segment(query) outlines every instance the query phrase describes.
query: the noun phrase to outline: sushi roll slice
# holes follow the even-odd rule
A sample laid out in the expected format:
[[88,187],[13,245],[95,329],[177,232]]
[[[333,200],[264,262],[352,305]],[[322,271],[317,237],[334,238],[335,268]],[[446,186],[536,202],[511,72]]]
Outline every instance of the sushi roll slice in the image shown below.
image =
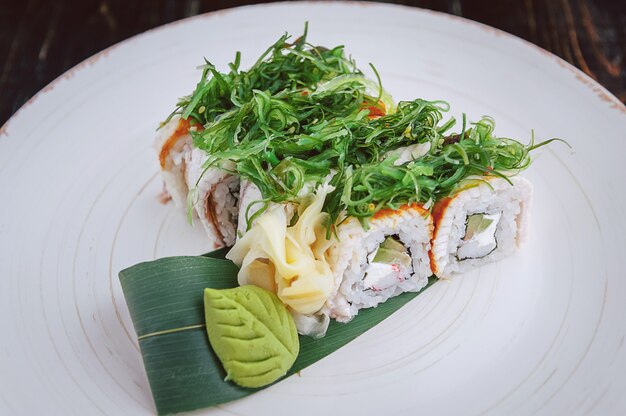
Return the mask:
[[238,176],[232,175],[224,170],[216,168],[204,168],[208,157],[203,150],[192,148],[185,155],[185,182],[190,194],[189,203],[192,204],[195,216],[199,219],[215,249],[234,245],[236,239],[238,208],[239,185],[240,181]]
[[369,223],[369,227],[365,229],[356,218],[350,218],[338,227],[337,240],[328,251],[328,257],[335,281],[335,290],[327,302],[323,311],[338,321],[347,322],[355,316],[360,309],[373,307],[400,293],[420,291],[427,284],[431,271],[428,256],[433,229],[433,222],[428,210],[417,204],[412,204],[396,210],[384,209],[376,213]]
[[193,217],[200,220],[214,249],[233,245],[235,240],[238,209],[237,207],[239,184],[239,178],[217,168],[205,169],[204,165],[207,159],[206,152],[193,147],[190,132],[202,128],[198,126],[191,126],[188,120],[183,119],[179,116],[175,116],[165,125],[160,129],[155,141],[155,147],[158,154],[165,191],[177,207],[186,209],[189,201],[193,204]]
[[513,177],[509,179],[511,183],[502,178],[492,177],[488,179],[476,180],[474,185],[436,203],[432,212],[435,227],[430,254],[430,261],[433,273],[441,279],[469,271],[479,266],[499,260],[515,251],[516,247],[525,239],[532,194],[532,183],[521,177]]
[[177,207],[185,207],[187,201],[188,187],[185,181],[186,162],[185,158],[185,154],[189,152],[192,146],[192,139],[189,133],[190,129],[196,127],[191,127],[189,121],[177,116],[175,116],[166,124],[160,128],[155,140],[154,146],[157,152],[163,180],[165,191]]

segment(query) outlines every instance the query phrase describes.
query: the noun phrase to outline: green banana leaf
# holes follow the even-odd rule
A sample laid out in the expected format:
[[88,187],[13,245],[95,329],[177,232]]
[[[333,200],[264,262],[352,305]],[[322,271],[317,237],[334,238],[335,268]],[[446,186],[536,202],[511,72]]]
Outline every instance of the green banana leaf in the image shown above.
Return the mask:
[[[225,249],[205,256],[165,258],[136,265],[122,271],[119,276],[138,339],[157,411],[160,415],[194,410],[228,402],[251,394],[260,389],[248,389],[224,380],[226,374],[210,346],[204,324],[203,289],[208,287],[219,289],[237,287],[237,267],[231,262],[223,258]],[[363,309],[348,325],[331,321],[325,338],[317,339],[300,335],[300,352],[287,377],[324,358],[382,321],[417,295],[417,293],[406,293],[389,300],[375,308]],[[437,280],[432,276],[427,287]]]

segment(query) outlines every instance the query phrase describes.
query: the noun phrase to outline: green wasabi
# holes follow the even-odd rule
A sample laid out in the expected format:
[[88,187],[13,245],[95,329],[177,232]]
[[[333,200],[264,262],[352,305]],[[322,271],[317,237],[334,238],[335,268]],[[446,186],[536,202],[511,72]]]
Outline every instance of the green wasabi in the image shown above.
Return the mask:
[[204,289],[206,329],[211,346],[220,360],[227,374],[226,378],[243,387],[256,388],[270,384],[284,376],[294,363],[299,351],[299,340],[294,320],[284,305],[275,294],[255,286],[248,285],[230,289]]

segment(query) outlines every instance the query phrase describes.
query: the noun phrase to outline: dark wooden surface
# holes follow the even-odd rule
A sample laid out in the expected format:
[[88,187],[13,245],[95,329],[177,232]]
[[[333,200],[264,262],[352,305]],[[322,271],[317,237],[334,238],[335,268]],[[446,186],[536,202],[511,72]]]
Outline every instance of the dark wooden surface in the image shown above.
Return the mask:
[[[62,73],[88,57],[113,44],[151,28],[192,15],[245,4],[260,3],[260,1],[214,0],[103,0],[99,1],[39,0],[0,0],[0,126],[4,123],[25,101]],[[530,41],[550,51],[576,66],[598,81],[622,101],[626,103],[626,72],[625,68],[626,40],[626,0],[422,0],[392,2],[436,10],[465,17],[503,30]]]

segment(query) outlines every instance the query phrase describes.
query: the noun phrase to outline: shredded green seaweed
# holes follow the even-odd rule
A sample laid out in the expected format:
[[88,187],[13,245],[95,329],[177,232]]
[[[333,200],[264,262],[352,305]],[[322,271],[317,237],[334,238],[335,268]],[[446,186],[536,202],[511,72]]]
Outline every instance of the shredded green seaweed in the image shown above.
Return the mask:
[[[450,108],[446,102],[419,99],[399,102],[396,107],[382,86],[378,72],[372,65],[377,82],[368,79],[345,54],[342,45],[329,49],[308,44],[306,25],[303,35],[290,44],[288,35],[283,36],[263,53],[249,70],[241,72],[239,52],[227,73],[221,73],[207,60],[196,90],[189,96],[181,99],[172,115],[179,114],[203,127],[192,133],[193,145],[205,151],[210,156],[204,168],[221,168],[247,179],[259,188],[264,200],[256,203],[296,201],[317,184],[327,181],[335,188],[326,199],[324,211],[330,214],[329,228],[347,215],[359,218],[364,223],[381,208],[395,209],[406,203],[431,203],[451,194],[469,178],[490,175],[506,178],[526,168],[530,163],[529,151],[550,142],[523,144],[513,139],[494,136],[494,119],[485,117],[467,127],[464,115],[461,133],[448,133],[456,121],[452,118],[444,121],[444,115]],[[428,144],[426,151],[414,160],[400,160],[396,151],[407,146]]]
[[345,56],[342,45],[329,49],[311,45],[306,42],[308,25],[305,25],[304,34],[291,43],[286,42],[291,38],[288,34],[283,35],[263,53],[248,71],[240,71],[241,53],[237,52],[234,61],[229,64],[229,73],[220,73],[212,63],[205,59],[205,63],[201,66],[202,72],[201,78],[192,94],[180,99],[175,110],[165,122],[178,113],[185,119],[190,118],[201,125],[213,122],[217,117],[232,109],[241,107],[253,98],[254,91],[264,91],[271,95],[286,90],[313,89],[322,81],[329,80],[341,75],[352,74],[360,74],[353,61]]

